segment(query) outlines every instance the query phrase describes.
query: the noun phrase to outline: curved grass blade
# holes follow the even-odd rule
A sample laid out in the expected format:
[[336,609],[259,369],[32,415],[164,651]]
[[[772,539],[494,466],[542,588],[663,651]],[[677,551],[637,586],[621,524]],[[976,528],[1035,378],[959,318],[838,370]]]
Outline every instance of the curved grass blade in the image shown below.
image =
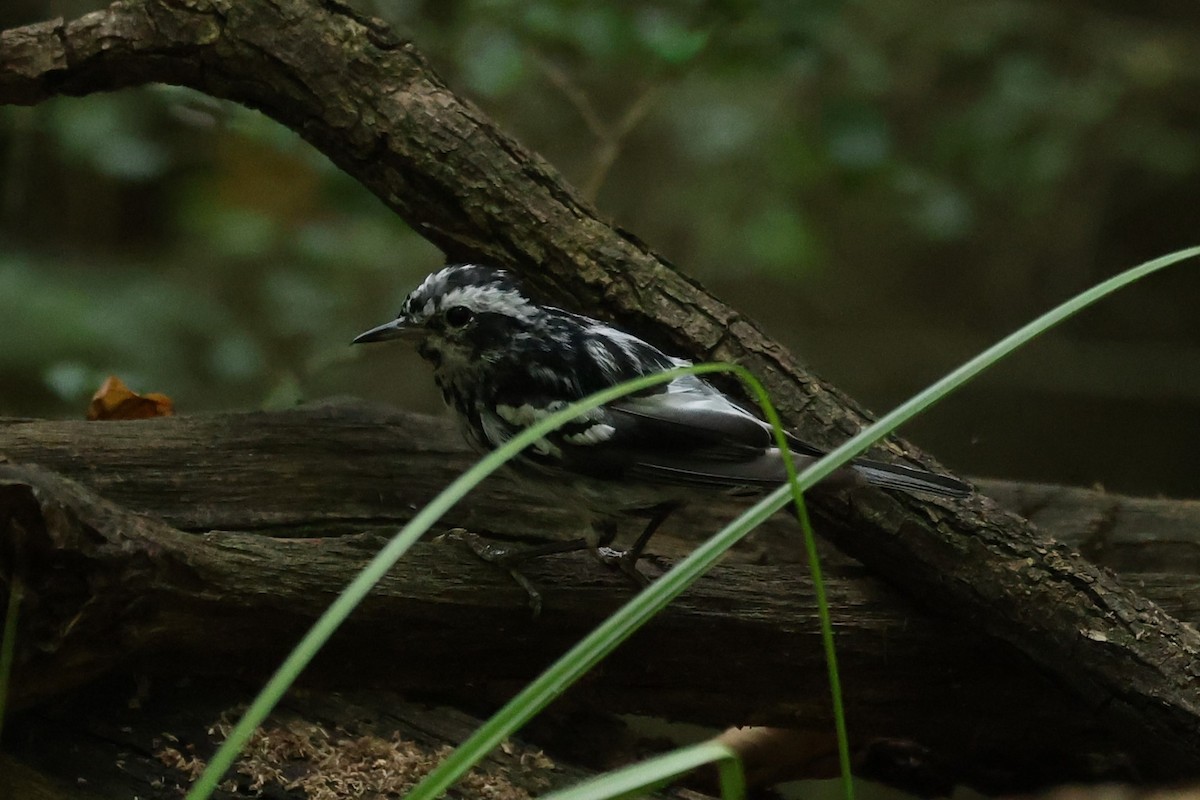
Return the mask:
[[[814,465],[765,497],[711,538],[700,545],[688,556],[608,618],[514,697],[422,780],[407,796],[407,800],[434,800],[506,738],[543,709],[682,592],[717,561],[736,542],[816,482]],[[766,397],[765,390],[753,375],[736,364],[703,364],[686,369],[694,374],[729,372],[737,374],[761,399]],[[768,416],[774,415],[773,425],[779,422],[772,407]],[[786,463],[792,475],[796,473],[789,459]],[[828,627],[828,613],[823,627]]]
[[1200,247],[1190,247],[1153,259],[1116,275],[1084,291],[1042,315],[996,343],[900,405],[831,452],[816,466],[818,478],[826,476],[841,464],[865,451],[869,446],[1031,340],[1103,298],[1122,288],[1169,266],[1200,255]]
[[680,368],[638,378],[604,390],[566,407],[525,430],[501,447],[487,455],[456,479],[394,536],[323,613],[267,682],[217,751],[186,796],[186,800],[207,800],[246,742],[318,651],[371,589],[415,542],[475,486],[522,450],[558,427],[600,405],[690,373],[742,370],[734,365],[704,365],[700,367]]
[[708,741],[679,749],[596,777],[567,789],[543,796],[541,800],[616,800],[647,795],[663,787],[675,779],[705,764],[714,763],[718,768],[722,800],[744,800],[746,793],[745,779],[739,757],[726,745],[713,741]]
[[[871,425],[799,474],[790,486],[780,486],[699,547],[673,569],[627,603],[517,695],[410,792],[408,800],[432,800],[450,786],[464,772],[549,703],[703,574],[726,550],[787,503],[794,488],[805,490],[893,431],[897,427],[967,382],[971,378],[1055,325],[1115,291],[1158,270],[1200,254],[1200,246],[1166,255],[1128,270],[1085,291],[1034,320],[970,360]],[[721,365],[700,365],[695,372],[726,371]]]
[[[447,787],[474,762],[457,757],[473,753],[476,760],[534,714],[690,584],[730,546],[786,503],[792,490],[807,488],[905,421],[1043,331],[1113,291],[1156,270],[1200,253],[1200,248],[1192,248],[1151,261],[1088,290],[1001,341],[875,423],[804,471],[791,485],[778,488],[701,547],[647,591],[639,595],[548,670],[484,726],[415,789],[412,797],[432,797]],[[575,403],[528,430],[482,460],[438,496],[388,544],[325,612],[256,698],[189,793],[188,800],[205,800],[233,762],[241,747],[324,642],[377,581],[423,533],[477,483],[526,446],[558,426],[593,407],[689,372],[746,371],[732,365],[701,365],[637,379]],[[519,714],[512,711],[518,701],[527,702],[549,691],[547,698]],[[557,668],[568,658],[580,669],[568,672]],[[603,638],[609,642],[598,650],[595,644]]]

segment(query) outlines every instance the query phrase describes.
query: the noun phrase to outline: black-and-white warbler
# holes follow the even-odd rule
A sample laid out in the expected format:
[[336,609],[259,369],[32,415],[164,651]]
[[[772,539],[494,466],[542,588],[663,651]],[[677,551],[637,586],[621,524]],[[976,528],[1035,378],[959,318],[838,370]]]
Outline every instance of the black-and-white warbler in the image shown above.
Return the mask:
[[[415,340],[418,353],[434,366],[434,376],[446,402],[457,411],[469,440],[482,449],[496,448],[531,424],[585,396],[630,379],[689,364],[628,333],[591,318],[532,301],[507,272],[484,266],[458,263],[431,274],[407,298],[397,318],[357,336],[355,344],[402,338]],[[616,515],[635,513],[651,520],[635,544],[621,556],[627,572],[665,516],[699,490],[711,495],[714,490],[752,491],[774,488],[786,480],[786,471],[770,427],[701,377],[687,375],[595,409],[536,442],[522,453],[518,467],[543,479],[554,480],[576,492],[594,516],[592,534],[539,552],[608,544]],[[835,474],[839,483],[853,482],[952,497],[967,496],[969,487],[955,478],[903,466],[860,460]],[[823,453],[791,436],[788,441],[799,469]]]

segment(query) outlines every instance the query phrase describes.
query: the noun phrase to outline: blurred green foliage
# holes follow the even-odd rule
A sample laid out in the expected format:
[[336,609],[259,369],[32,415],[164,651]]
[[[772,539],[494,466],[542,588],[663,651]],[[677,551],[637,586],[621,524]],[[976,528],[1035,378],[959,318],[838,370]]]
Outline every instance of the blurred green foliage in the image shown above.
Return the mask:
[[[781,2],[777,0],[684,0],[627,4],[540,0],[358,0],[361,9],[384,18],[425,52],[443,76],[592,197],[603,211],[760,321],[824,374],[873,405],[888,405],[1064,295],[1145,258],[1195,242],[1200,192],[1200,8],[1156,0],[1132,8],[1109,3],[974,0],[937,6],[915,0]],[[257,114],[183,89],[151,88],[0,110],[0,307],[7,333],[0,356],[0,412],[78,416],[103,375],[116,372],[136,389],[169,393],[183,411],[282,404],[343,391],[432,405],[429,381],[400,379],[419,365],[406,353],[356,353],[345,346],[352,335],[391,316],[406,290],[441,259],[436,251],[292,133]],[[1040,426],[1058,432],[1053,419],[1089,417],[1099,402],[1117,402],[1103,429],[1121,427],[1134,400],[1155,404],[1163,420],[1189,419],[1200,401],[1200,325],[1197,271],[1183,268],[1080,320],[1062,335],[1067,361],[1034,361],[1061,384],[1054,391],[1022,370],[998,371],[976,405],[949,408],[953,426],[933,420],[921,436],[962,461],[972,437],[988,437],[987,416],[1033,419],[1055,391],[1075,404],[1048,412]],[[0,11],[0,26],[99,8],[102,2],[23,0]],[[1087,432],[1057,444],[1068,456],[1039,468],[1050,479],[1093,481],[1108,473],[1074,465]],[[1173,363],[1178,380],[1144,372],[1143,395],[1130,394],[1131,368],[1152,363]],[[1116,356],[1092,351],[1114,340],[1147,348]],[[1145,355],[1166,342],[1174,355],[1160,362]],[[1104,461],[1099,448],[1083,461]]]

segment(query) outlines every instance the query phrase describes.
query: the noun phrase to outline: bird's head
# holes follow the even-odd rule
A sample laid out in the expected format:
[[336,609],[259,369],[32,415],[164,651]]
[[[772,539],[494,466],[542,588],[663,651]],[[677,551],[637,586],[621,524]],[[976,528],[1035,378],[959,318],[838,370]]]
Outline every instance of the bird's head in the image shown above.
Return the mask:
[[524,295],[510,274],[500,269],[470,264],[458,264],[445,267],[429,276],[407,297],[397,318],[365,332],[353,340],[355,344],[406,338],[415,342],[419,354],[441,371],[455,372],[486,364],[511,345],[514,337],[533,326],[541,313],[539,307]]

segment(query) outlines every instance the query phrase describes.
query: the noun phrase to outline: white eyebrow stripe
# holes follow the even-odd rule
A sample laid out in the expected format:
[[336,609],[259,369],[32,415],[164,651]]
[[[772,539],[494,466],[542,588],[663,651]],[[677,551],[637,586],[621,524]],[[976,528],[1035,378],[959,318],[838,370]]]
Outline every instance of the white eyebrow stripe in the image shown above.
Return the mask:
[[529,317],[536,312],[536,306],[517,291],[510,289],[503,289],[488,285],[459,287],[448,291],[439,298],[439,307],[445,309],[460,305],[465,306],[477,312],[493,312],[521,318]]

